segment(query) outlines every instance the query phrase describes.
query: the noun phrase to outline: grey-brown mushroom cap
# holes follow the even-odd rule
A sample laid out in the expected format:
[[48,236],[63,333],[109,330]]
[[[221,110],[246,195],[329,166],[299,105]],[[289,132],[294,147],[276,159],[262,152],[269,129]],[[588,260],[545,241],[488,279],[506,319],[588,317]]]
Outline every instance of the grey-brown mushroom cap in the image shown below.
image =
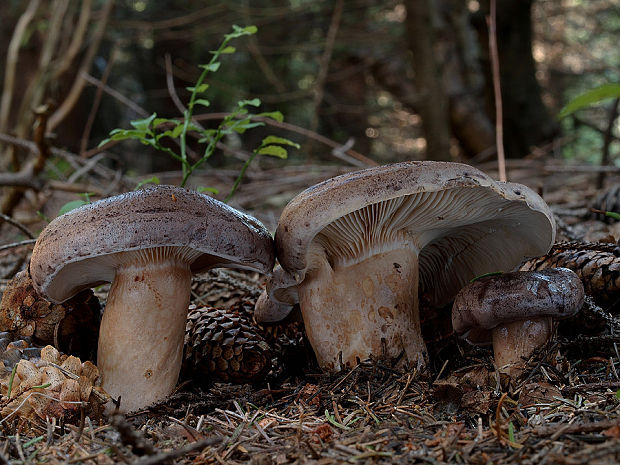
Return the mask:
[[455,297],[452,312],[452,324],[456,334],[475,344],[491,343],[493,329],[500,325],[520,321],[550,317],[557,319],[564,319],[575,315],[582,308],[584,297],[584,288],[580,279],[572,270],[564,268],[551,268],[532,272],[519,271],[481,278],[463,287]]
[[555,237],[555,222],[548,206],[534,191],[520,184],[496,182],[484,173],[470,166],[458,163],[423,161],[397,163],[341,175],[313,186],[296,196],[285,208],[280,218],[275,236],[276,253],[283,268],[294,277],[297,283],[302,282],[318,249],[324,249],[329,260],[350,259],[357,254],[371,254],[377,244],[402,235],[419,247],[420,282],[435,304],[445,304],[473,277],[489,272],[510,270],[525,257],[544,254],[552,245]]
[[121,252],[167,247],[182,247],[192,251],[191,255],[195,258],[191,265],[192,272],[199,272],[217,266],[231,266],[270,273],[275,261],[272,237],[264,226],[256,219],[204,194],[183,188],[162,185],[143,189],[100,200],[73,210],[54,219],[41,233],[35,245],[30,265],[30,270],[36,290],[53,302],[61,302],[73,296],[82,289],[113,280]]

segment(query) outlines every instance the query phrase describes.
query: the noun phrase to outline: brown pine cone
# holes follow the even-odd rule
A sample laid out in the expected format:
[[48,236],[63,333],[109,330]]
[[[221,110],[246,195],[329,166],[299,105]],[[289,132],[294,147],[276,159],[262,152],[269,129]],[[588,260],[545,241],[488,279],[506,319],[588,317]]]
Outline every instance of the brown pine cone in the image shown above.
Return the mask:
[[6,373],[0,376],[0,391],[2,395],[0,402],[0,415],[4,418],[15,416],[24,420],[45,419],[49,417],[63,418],[67,423],[79,423],[82,407],[86,407],[86,413],[92,417],[100,418],[105,404],[109,401],[109,397],[100,387],[100,378],[98,368],[89,361],[82,362],[79,358],[62,354],[55,348],[48,345],[40,350],[39,356],[21,360],[16,364],[14,373]]
[[52,344],[64,352],[77,355],[83,359],[95,359],[101,311],[99,302],[91,290],[83,291],[62,304],[53,304],[39,295],[34,289],[30,275],[27,271],[19,271],[8,284],[3,294],[0,304],[0,331],[10,332],[13,336],[24,337],[32,337],[33,342],[40,345]]
[[594,298],[597,304],[606,307],[608,311],[618,313],[620,300],[620,245],[609,243],[600,243],[571,241],[571,242],[557,242],[546,255],[528,260],[520,267],[520,271],[532,271],[555,267],[563,267],[568,268],[575,272],[583,282],[586,293]]
[[22,360],[30,360],[40,358],[41,347],[32,346],[32,341],[30,337],[17,337],[8,332],[0,332],[0,380],[9,375],[14,367]]
[[[253,324],[250,316],[242,304],[226,310],[210,307],[202,307],[190,306],[185,337],[185,352],[183,372],[183,378],[193,378],[200,381],[206,381],[214,378],[222,381],[238,383],[253,383],[262,380],[271,368],[271,351],[259,328]],[[250,308],[251,304],[245,304]]]

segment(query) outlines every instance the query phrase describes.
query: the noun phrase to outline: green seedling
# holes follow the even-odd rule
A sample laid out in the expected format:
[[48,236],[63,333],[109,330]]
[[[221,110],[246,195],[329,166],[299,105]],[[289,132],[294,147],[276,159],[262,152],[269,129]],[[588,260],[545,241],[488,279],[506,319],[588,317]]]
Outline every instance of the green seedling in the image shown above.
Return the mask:
[[86,192],[79,194],[82,198],[82,199],[75,200],[68,202],[61,207],[59,211],[58,216],[62,215],[74,209],[90,203],[91,203],[90,197],[95,193]]
[[[110,132],[109,138],[103,140],[99,145],[101,147],[110,141],[137,140],[143,144],[165,153],[181,163],[182,173],[181,187],[185,186],[191,174],[212,156],[218,144],[225,136],[233,134],[243,134],[248,130],[264,125],[264,121],[256,121],[257,117],[272,119],[279,122],[284,121],[281,112],[265,112],[254,114],[250,113],[250,109],[260,107],[261,101],[257,98],[239,100],[233,110],[225,115],[216,128],[203,128],[194,122],[193,117],[196,109],[209,107],[210,103],[205,94],[209,88],[209,84],[205,82],[209,74],[217,72],[221,65],[220,57],[235,53],[236,49],[229,43],[235,39],[255,34],[258,29],[254,26],[241,27],[233,25],[233,31],[225,36],[217,50],[209,52],[213,55],[209,63],[200,65],[201,73],[195,85],[187,88],[191,95],[181,119],[159,117],[154,113],[147,118],[131,121],[132,129],[115,129]],[[270,136],[265,138],[242,167],[226,200],[227,201],[234,195],[247,169],[256,156],[263,155],[286,159],[288,155],[287,147],[299,148],[299,145],[285,138]],[[188,158],[187,139],[190,133],[197,135],[198,143],[202,145],[202,153],[197,161],[192,161]],[[177,141],[178,149],[170,148],[169,140]]]

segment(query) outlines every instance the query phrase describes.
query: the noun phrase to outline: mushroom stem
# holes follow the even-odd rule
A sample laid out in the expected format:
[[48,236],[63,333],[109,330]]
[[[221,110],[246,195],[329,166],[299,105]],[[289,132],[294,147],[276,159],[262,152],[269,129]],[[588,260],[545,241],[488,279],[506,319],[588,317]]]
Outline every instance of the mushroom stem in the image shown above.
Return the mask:
[[524,360],[530,357],[536,349],[542,347],[551,338],[553,329],[553,321],[552,317],[543,317],[528,320],[516,321],[499,325],[492,331],[495,362],[500,371],[511,375],[515,375],[522,369]]
[[336,264],[332,267],[326,258],[322,258],[317,268],[309,271],[299,289],[299,301],[308,337],[321,367],[332,371],[354,366],[360,360],[366,359],[372,354],[395,358],[404,353],[404,360],[417,364],[425,364],[426,348],[421,335],[418,307],[418,257],[414,250],[406,247],[380,253],[352,264]]
[[191,291],[191,273],[188,264],[173,257],[169,257],[146,266],[139,261],[125,264],[118,268],[109,292],[106,308],[102,319],[98,349],[98,365],[102,373],[102,387],[115,398],[121,397],[121,411],[130,412],[164,399],[175,387],[181,367],[184,333]]

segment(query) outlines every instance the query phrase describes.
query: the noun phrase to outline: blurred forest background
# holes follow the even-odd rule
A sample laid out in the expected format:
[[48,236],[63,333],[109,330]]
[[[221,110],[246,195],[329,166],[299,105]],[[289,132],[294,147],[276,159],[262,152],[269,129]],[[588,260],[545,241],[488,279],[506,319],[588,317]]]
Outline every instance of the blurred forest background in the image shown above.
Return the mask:
[[[241,0],[237,1],[161,0],[4,0],[0,29],[0,183],[3,193],[1,212],[32,224],[19,208],[55,216],[59,205],[88,191],[98,197],[133,188],[137,182],[157,172],[162,182],[177,183],[179,163],[132,140],[96,149],[112,129],[130,127],[130,121],[153,114],[176,118],[200,72],[198,65],[207,62],[233,24],[258,26],[258,34],[235,41],[236,53],[222,57],[222,67],[208,78],[210,107],[201,109],[197,119],[204,125],[214,124],[241,99],[260,97],[260,111],[282,111],[286,121],[225,139],[201,173],[214,173],[215,178],[194,180],[193,185],[226,185],[266,134],[277,134],[300,143],[301,149],[291,151],[287,161],[262,156],[248,172],[248,184],[255,183],[256,190],[241,190],[232,203],[251,209],[258,196],[270,196],[279,206],[286,201],[277,197],[287,186],[297,192],[315,182],[307,174],[318,172],[317,179],[375,164],[418,159],[452,160],[492,166],[496,157],[494,96],[488,32],[489,0],[387,0]],[[560,120],[556,114],[571,98],[602,84],[620,82],[620,9],[616,0],[497,0],[496,34],[502,94],[504,147],[508,159],[553,159],[586,165],[617,164],[619,148],[618,100],[609,99]],[[54,207],[47,206],[57,193],[64,193]]]

